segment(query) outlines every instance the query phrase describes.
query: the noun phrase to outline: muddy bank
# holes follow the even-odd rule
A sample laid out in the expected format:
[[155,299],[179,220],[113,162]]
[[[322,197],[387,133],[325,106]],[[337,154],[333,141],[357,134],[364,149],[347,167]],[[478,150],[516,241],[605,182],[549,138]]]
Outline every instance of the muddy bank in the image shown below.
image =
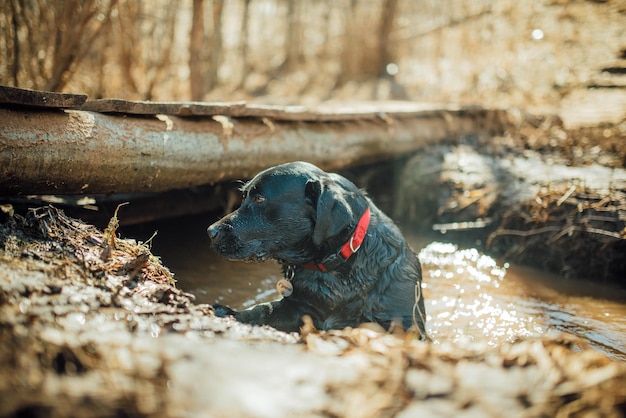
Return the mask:
[[533,266],[567,277],[588,277],[599,282],[612,282],[626,287],[626,260],[623,256],[626,250],[626,122],[567,130],[557,116],[534,116],[510,112],[517,128],[501,137],[464,137],[457,145],[435,146],[413,157],[403,166],[393,200],[392,209],[396,219],[421,229],[447,235],[446,239],[476,245],[505,260]]
[[92,415],[107,416],[412,416],[549,416],[594,413],[598,416],[621,416],[626,412],[626,367],[586,347],[580,340],[562,334],[524,340],[494,348],[448,344],[436,345],[417,341],[412,335],[366,328],[322,333],[306,328],[302,336],[277,332],[268,327],[252,327],[213,317],[210,306],[193,304],[193,297],[174,287],[171,274],[150,252],[149,245],[120,240],[48,207],[32,211],[25,217],[4,215],[0,230],[0,416],[79,416]]

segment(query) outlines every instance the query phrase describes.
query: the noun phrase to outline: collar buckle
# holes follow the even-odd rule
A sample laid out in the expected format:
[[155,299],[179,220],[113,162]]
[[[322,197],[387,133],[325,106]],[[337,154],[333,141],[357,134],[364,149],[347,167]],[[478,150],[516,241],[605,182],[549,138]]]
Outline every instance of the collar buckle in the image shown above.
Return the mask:
[[357,252],[360,248],[361,247],[361,243],[358,244],[356,248],[354,248],[353,243],[355,236],[356,235],[352,235],[349,242],[349,247],[352,253],[353,254]]

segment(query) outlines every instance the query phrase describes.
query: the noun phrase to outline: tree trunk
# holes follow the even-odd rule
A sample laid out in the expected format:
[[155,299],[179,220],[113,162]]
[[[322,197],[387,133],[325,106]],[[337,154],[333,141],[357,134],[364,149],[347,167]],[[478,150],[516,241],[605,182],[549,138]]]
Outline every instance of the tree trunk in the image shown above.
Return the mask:
[[285,36],[285,59],[282,68],[285,72],[294,72],[303,59],[302,49],[303,43],[303,36],[302,29],[304,25],[302,21],[302,7],[304,7],[303,3],[297,0],[287,0],[288,6],[287,17],[287,28]]
[[[104,27],[109,24],[112,10],[118,0],[112,0],[108,8],[101,13],[98,9],[98,4],[94,1],[83,1],[71,2],[62,9],[62,17],[57,23],[58,27],[66,27],[64,31],[58,30],[52,65],[52,74],[48,80],[44,89],[50,91],[61,91],[69,80],[78,64],[84,57]],[[99,14],[104,14],[104,18],[100,23]]]
[[[165,115],[164,109],[155,108],[156,117],[124,115],[120,116],[84,111],[65,111],[53,112],[36,110],[0,109],[0,192],[12,194],[79,194],[165,191],[251,176],[263,168],[292,160],[306,160],[330,169],[338,169],[352,164],[383,160],[417,150],[427,145],[470,134],[502,129],[500,113],[486,110],[420,110],[396,113],[379,105],[368,113],[359,113],[346,107],[342,113],[298,112],[290,107],[279,113],[275,107],[248,106],[242,109],[241,105],[233,107],[233,113],[242,117],[228,116],[230,109],[218,106],[213,114],[223,116],[198,115],[193,118]],[[154,104],[137,103],[148,107]],[[489,121],[495,117],[499,122]]]
[[390,34],[393,29],[397,8],[398,0],[386,0],[383,4],[382,9],[378,40],[378,78],[387,76],[387,65],[393,61],[392,56],[392,49],[390,45]]
[[119,64],[128,98],[137,97],[140,91],[138,84],[133,75],[132,69],[137,65],[135,50],[139,42],[139,37],[138,30],[135,23],[141,15],[141,5],[135,2],[123,2],[120,6],[118,19],[116,19],[117,26],[117,30],[113,36],[112,43],[119,42]]
[[144,96],[144,100],[153,100],[156,88],[166,76],[167,69],[170,68],[172,50],[174,46],[176,26],[176,18],[179,5],[176,1],[162,7],[167,7],[166,18],[156,24],[162,27],[160,46],[157,50],[159,55],[154,61],[150,63],[152,67]]
[[11,23],[13,42],[13,49],[12,72],[13,86],[17,87],[19,84],[18,76],[19,72],[20,52],[20,48],[18,36],[19,26],[17,16],[17,11],[16,0],[10,0],[9,4],[11,12]]
[[223,0],[213,0],[212,14],[213,26],[213,31],[210,44],[211,45],[208,65],[208,69],[206,75],[206,83],[207,93],[219,85],[219,69],[222,59],[223,42],[222,33],[222,24]]
[[251,0],[243,0],[243,10],[240,31],[240,45],[241,71],[241,77],[238,84],[238,89],[242,89],[245,84],[245,81],[250,71],[250,65],[248,61],[248,33],[250,13],[249,14]]
[[204,0],[193,0],[192,24],[191,28],[190,37],[189,79],[190,83],[191,97],[192,101],[202,101],[207,90],[206,87],[203,69],[203,62],[202,58],[204,54],[205,45],[204,44],[204,36],[205,32],[204,25]]
[[350,0],[350,6],[346,8],[344,13],[345,25],[344,24],[345,30],[342,41],[343,43],[343,51],[340,57],[341,71],[338,77],[337,84],[340,86],[355,78],[358,73],[359,67],[358,61],[359,61],[358,48],[354,48],[354,42],[360,37],[356,22],[355,16],[357,11],[358,0]]

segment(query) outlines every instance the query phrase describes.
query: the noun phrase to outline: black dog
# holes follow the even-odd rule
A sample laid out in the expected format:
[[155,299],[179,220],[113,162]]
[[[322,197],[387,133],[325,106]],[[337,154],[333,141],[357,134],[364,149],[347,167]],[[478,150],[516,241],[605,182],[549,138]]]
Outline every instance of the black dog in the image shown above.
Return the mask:
[[260,304],[247,310],[237,311],[219,305],[215,306],[217,316],[232,315],[241,322],[260,325],[267,324],[283,331],[297,331],[302,324],[302,316],[309,315],[318,329],[338,329],[366,322],[376,322],[387,329],[393,321],[400,321],[405,329],[416,324],[421,336],[425,336],[425,312],[421,288],[421,267],[417,257],[407,244],[397,227],[352,183],[340,175],[327,173],[308,163],[294,162],[270,168],[260,173],[242,187],[243,201],[240,208],[209,227],[207,231],[215,250],[224,257],[236,260],[263,260],[271,258],[282,264],[285,279],[279,281],[277,287],[283,298],[275,302]]

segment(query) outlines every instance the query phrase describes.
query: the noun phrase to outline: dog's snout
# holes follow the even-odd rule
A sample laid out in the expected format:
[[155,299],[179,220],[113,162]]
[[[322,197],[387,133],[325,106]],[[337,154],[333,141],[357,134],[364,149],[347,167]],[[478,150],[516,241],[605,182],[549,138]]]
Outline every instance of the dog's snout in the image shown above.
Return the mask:
[[214,223],[207,228],[207,233],[212,242],[214,243],[219,240],[220,240],[225,236],[229,235],[229,231],[233,228],[230,218],[226,217]]
[[213,224],[207,228],[207,233],[209,237],[211,240],[215,240],[217,238],[219,231],[219,225],[215,224]]

